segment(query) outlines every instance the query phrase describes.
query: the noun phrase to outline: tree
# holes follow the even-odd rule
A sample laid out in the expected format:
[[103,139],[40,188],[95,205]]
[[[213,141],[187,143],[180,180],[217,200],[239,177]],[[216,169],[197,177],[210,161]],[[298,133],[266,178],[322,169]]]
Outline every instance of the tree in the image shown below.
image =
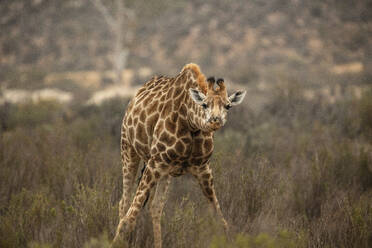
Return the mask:
[[[115,80],[118,84],[122,82],[122,72],[126,67],[129,55],[130,55],[130,47],[133,42],[135,33],[135,25],[136,15],[134,10],[126,6],[124,0],[114,0],[109,3],[105,2],[105,5],[102,0],[89,0],[93,4],[97,10],[102,16],[113,38],[113,46],[111,59],[114,68]],[[130,87],[129,82],[124,82],[125,86]]]

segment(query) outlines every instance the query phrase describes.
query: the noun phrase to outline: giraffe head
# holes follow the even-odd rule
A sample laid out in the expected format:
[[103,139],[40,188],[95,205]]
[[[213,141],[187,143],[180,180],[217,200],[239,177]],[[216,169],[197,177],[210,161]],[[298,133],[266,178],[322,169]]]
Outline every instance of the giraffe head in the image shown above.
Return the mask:
[[246,91],[237,91],[231,95],[229,97],[224,83],[224,79],[219,78],[216,83],[214,76],[207,79],[207,89],[206,94],[195,88],[189,89],[190,95],[194,102],[199,105],[202,113],[202,118],[203,126],[206,130],[210,130],[215,131],[220,128],[226,123],[226,119],[228,111],[231,107],[235,106],[241,103],[245,96]]

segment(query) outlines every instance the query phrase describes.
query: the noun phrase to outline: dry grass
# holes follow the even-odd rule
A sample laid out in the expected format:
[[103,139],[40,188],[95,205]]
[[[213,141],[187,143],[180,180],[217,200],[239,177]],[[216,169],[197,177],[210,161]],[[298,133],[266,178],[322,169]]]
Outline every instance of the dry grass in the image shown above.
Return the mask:
[[[338,102],[332,106],[321,99],[306,101],[298,97],[300,89],[295,88],[277,92],[261,112],[253,114],[245,107],[232,111],[227,127],[216,135],[216,150],[213,160],[215,183],[222,210],[231,226],[231,241],[224,236],[222,228],[208,209],[208,204],[194,180],[188,176],[174,179],[162,222],[164,247],[329,247],[372,247],[372,155],[370,114],[372,101],[368,94],[357,102]],[[119,152],[119,129],[126,102],[116,99],[98,107],[63,106],[52,102],[19,106],[7,105],[1,107],[0,172],[0,247],[108,247],[118,220],[118,203],[121,192],[121,168]],[[147,209],[140,214],[132,241],[133,247],[152,247],[152,228]]]

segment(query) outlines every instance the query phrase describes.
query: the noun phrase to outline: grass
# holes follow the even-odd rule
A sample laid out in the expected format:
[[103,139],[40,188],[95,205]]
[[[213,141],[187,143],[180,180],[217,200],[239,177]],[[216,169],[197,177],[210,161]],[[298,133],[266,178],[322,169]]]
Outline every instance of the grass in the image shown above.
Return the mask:
[[[332,105],[321,99],[306,101],[298,97],[300,88],[276,93],[261,112],[252,114],[246,106],[233,110],[226,128],[216,134],[215,153],[212,160],[216,191],[224,214],[231,227],[230,238],[225,235],[220,224],[208,209],[208,204],[193,177],[187,176],[173,179],[162,222],[164,247],[229,247],[233,248],[274,247],[372,247],[372,153],[370,115],[372,108],[372,99],[367,92],[361,100],[345,100]],[[89,106],[63,106],[53,102],[19,105],[4,105],[0,107],[0,247],[108,247],[113,237],[118,220],[118,205],[122,188],[119,146],[121,120],[128,100],[114,99],[99,107]],[[152,226],[147,209],[140,214],[132,241],[133,247],[152,247]]]

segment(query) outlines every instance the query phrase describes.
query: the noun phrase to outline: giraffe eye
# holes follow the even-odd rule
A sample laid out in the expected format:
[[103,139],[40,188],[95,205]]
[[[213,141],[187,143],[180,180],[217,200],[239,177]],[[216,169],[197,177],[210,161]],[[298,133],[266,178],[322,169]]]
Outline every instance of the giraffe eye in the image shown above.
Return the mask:
[[205,109],[209,106],[205,103],[204,102],[201,106]]
[[225,104],[225,109],[228,110],[232,107],[231,104],[227,104],[226,106]]

